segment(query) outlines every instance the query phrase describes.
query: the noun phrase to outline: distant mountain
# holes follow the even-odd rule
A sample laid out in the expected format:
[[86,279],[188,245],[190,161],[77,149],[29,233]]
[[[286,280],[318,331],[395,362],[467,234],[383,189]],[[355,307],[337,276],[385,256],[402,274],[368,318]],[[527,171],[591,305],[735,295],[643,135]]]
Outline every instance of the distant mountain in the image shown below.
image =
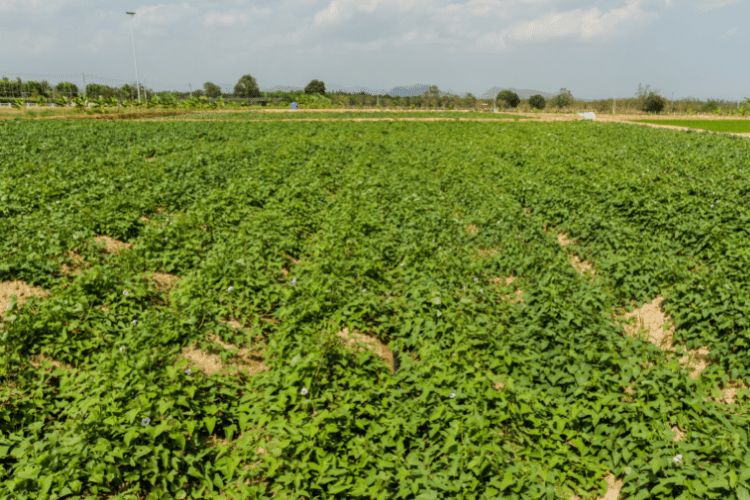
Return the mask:
[[302,87],[288,86],[280,85],[264,89],[260,89],[261,92],[270,92],[270,93],[279,91],[284,92],[291,92],[302,91],[305,89]]
[[[399,96],[403,97],[420,95],[429,89],[430,85],[426,84],[419,84],[407,86],[397,86],[390,89],[391,90],[377,89],[377,90],[365,87],[345,87],[335,83],[325,84],[326,92],[345,92],[353,94],[357,94],[363,92],[370,95],[384,95]],[[263,92],[274,92],[278,91],[287,92],[301,91],[305,89],[300,87],[290,86],[279,85],[261,90]],[[457,94],[449,89],[447,90],[441,90],[441,95],[449,93]],[[465,93],[460,95],[464,97]]]
[[[326,84],[326,92],[338,92],[340,91],[355,94],[362,92],[371,95],[386,95],[406,97],[409,96],[417,96],[429,90],[430,85],[426,84],[418,84],[407,86],[395,86],[388,90],[377,89],[377,90],[365,87],[345,87],[334,83]],[[476,97],[479,99],[493,99],[500,91],[508,89],[518,94],[521,99],[527,99],[533,95],[539,94],[548,99],[553,98],[556,94],[549,93],[536,90],[524,89],[516,89],[512,87],[493,87],[484,93]],[[284,85],[277,85],[272,87],[260,90],[263,92],[274,92],[278,91],[287,92],[293,92],[305,90],[301,87]],[[465,97],[466,93],[457,93],[450,90],[441,89],[441,96],[449,93]]]
[[514,92],[522,99],[527,99],[533,95],[540,94],[546,99],[554,98],[556,94],[552,94],[536,90],[524,89],[516,89],[512,87],[494,87],[477,97],[480,99],[494,99],[497,95],[497,94],[503,90],[510,90]]
[[333,83],[329,84],[326,84],[326,92],[344,92],[353,94],[357,94],[361,92],[371,95],[383,95],[388,92],[384,90],[374,90],[367,87],[359,87],[353,86],[349,87],[345,87],[339,84]]

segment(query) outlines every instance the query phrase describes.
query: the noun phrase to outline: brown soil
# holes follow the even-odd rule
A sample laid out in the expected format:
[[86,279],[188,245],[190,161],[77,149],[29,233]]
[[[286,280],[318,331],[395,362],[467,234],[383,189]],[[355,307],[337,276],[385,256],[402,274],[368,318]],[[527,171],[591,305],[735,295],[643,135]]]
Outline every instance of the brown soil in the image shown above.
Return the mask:
[[9,305],[14,294],[17,296],[17,309],[20,309],[23,303],[33,296],[42,297],[46,297],[47,293],[44,289],[37,287],[30,286],[25,282],[18,280],[12,281],[0,282],[0,319],[5,319],[6,310]]

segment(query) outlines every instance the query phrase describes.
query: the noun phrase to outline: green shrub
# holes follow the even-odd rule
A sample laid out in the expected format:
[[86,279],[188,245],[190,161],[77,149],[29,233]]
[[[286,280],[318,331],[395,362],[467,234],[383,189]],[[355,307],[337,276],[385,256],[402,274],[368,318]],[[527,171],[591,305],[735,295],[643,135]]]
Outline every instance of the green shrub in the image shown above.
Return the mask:
[[643,111],[650,112],[660,112],[664,109],[665,105],[665,100],[653,92],[651,92],[644,101],[643,106]]
[[571,93],[565,88],[561,88],[559,93],[553,98],[551,102],[555,107],[560,108],[567,107],[573,104],[574,99]]
[[546,101],[542,95],[538,94],[534,95],[529,98],[529,105],[533,108],[540,110],[544,109],[546,106]]
[[497,94],[496,99],[499,102],[501,102],[504,108],[515,108],[519,105],[520,101],[519,96],[515,93],[509,90],[503,90]]
[[314,79],[305,87],[304,92],[307,94],[315,94],[313,93],[325,94],[325,86],[324,82]]
[[711,99],[713,100],[708,100],[701,108],[702,113],[703,112],[713,112],[717,111],[720,107],[720,105],[718,101]]

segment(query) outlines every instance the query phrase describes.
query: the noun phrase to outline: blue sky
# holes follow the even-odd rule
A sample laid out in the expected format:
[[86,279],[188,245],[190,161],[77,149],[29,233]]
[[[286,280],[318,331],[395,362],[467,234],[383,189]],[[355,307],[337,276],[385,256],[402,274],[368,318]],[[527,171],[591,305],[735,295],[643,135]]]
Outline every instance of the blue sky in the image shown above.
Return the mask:
[[493,87],[527,89],[555,93],[564,86],[577,98],[634,97],[640,82],[665,97],[734,100],[750,96],[750,70],[746,48],[750,46],[750,0],[624,0],[620,1],[480,0],[248,0],[162,2],[69,0],[0,0],[0,75],[13,79],[81,82],[83,72],[87,81],[118,86],[135,81],[130,11],[136,12],[133,24],[139,81],[156,90],[184,90],[201,88],[209,80],[230,92],[241,75],[252,74],[263,90],[277,85],[304,86],[312,79],[324,80],[328,89],[334,84],[376,90],[420,84],[438,85],[441,90],[480,95]]

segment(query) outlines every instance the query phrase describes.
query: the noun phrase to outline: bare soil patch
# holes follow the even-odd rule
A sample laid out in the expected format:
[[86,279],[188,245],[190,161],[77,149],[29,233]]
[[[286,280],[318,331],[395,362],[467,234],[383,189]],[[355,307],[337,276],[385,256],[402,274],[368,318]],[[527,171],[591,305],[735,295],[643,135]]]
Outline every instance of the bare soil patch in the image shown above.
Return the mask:
[[14,280],[12,281],[0,282],[0,318],[5,318],[6,310],[10,303],[14,294],[17,296],[17,306],[18,308],[29,299],[34,296],[43,298],[47,296],[48,292],[42,288],[28,285],[25,281]]
[[120,241],[112,238],[108,236],[102,235],[94,238],[95,241],[101,245],[106,245],[106,252],[109,253],[119,254],[120,251],[133,249],[133,244]]

